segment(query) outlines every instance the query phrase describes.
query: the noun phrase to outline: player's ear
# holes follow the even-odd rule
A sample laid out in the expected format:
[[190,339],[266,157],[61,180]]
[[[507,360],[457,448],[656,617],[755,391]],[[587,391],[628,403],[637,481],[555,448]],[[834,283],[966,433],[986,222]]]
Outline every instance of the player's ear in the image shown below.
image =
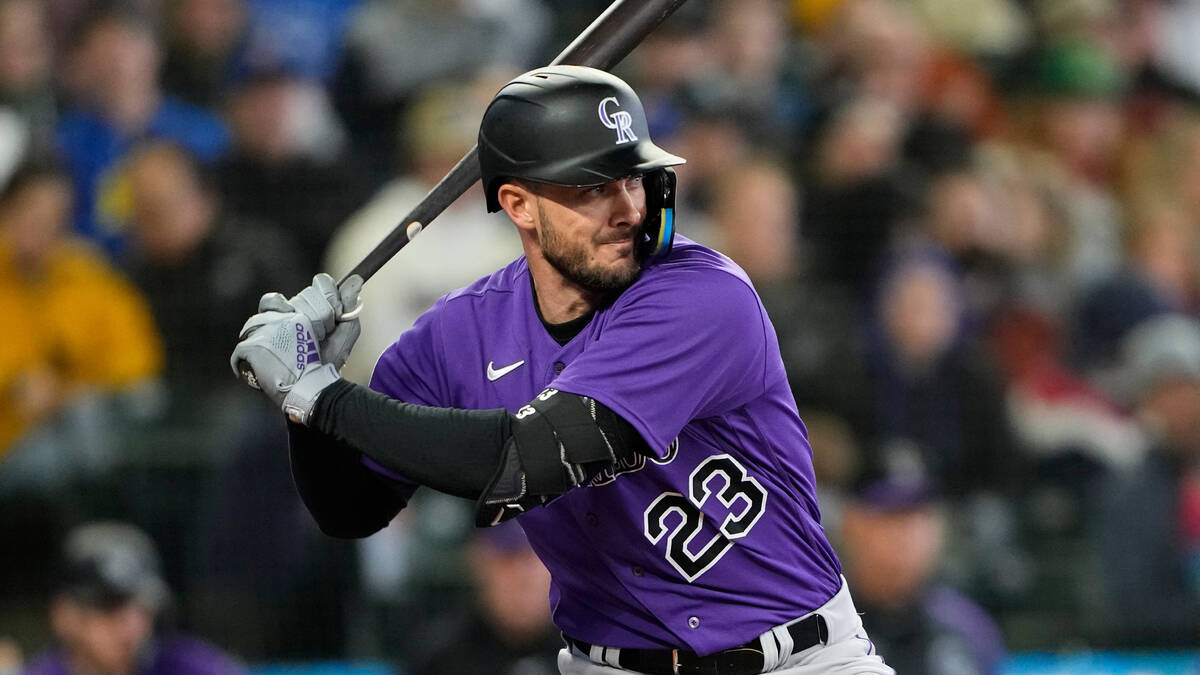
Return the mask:
[[497,200],[502,208],[518,228],[536,228],[536,202],[534,193],[523,185],[515,182],[506,182],[497,187]]

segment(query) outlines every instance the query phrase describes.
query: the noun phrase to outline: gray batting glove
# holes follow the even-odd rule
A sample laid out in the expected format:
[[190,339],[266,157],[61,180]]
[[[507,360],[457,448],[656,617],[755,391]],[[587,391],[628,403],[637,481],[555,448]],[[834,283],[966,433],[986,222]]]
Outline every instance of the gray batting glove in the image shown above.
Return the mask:
[[[322,273],[315,276],[311,285],[286,302],[293,309],[304,314],[311,322],[324,361],[341,370],[362,330],[357,317],[359,298],[364,279],[357,275],[349,276],[339,289],[330,275]],[[346,321],[340,319],[348,311],[354,315]],[[264,311],[263,303],[269,299],[265,295],[260,303],[260,311]],[[277,305],[281,297],[271,299],[272,305]]]
[[[339,379],[338,370],[331,364],[323,363],[312,325],[304,313],[269,310],[252,316],[243,327],[230,361],[235,374],[253,387],[260,389],[295,422],[307,425],[320,392],[326,387]],[[277,306],[273,300],[269,306]]]

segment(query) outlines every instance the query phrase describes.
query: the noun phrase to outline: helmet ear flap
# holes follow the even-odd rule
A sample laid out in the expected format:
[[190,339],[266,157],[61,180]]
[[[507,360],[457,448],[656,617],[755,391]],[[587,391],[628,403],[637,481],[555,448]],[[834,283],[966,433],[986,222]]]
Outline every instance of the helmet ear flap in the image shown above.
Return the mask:
[[636,256],[642,263],[652,263],[666,257],[672,249],[675,230],[675,207],[676,173],[672,168],[663,168],[646,173],[643,181],[646,197],[647,213],[642,231],[642,239],[638,242]]

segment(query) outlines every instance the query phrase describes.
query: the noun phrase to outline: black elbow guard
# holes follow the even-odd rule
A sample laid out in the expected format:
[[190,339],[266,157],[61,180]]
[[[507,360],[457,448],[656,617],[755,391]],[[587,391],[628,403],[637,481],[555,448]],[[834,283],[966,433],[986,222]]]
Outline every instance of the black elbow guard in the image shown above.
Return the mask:
[[546,389],[513,416],[513,433],[503,448],[499,467],[477,503],[477,526],[490,526],[511,518],[534,506],[547,503],[571,488],[584,484],[598,473],[639,452],[645,454],[650,452],[633,427],[592,398]]

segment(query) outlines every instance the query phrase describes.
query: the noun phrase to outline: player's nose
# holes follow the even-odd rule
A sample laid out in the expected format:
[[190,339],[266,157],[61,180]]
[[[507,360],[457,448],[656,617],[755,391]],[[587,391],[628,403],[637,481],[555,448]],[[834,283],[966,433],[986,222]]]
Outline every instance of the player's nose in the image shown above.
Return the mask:
[[624,179],[617,182],[614,195],[613,222],[614,226],[631,225],[638,225],[642,220],[645,207],[645,193],[640,184],[629,179]]

